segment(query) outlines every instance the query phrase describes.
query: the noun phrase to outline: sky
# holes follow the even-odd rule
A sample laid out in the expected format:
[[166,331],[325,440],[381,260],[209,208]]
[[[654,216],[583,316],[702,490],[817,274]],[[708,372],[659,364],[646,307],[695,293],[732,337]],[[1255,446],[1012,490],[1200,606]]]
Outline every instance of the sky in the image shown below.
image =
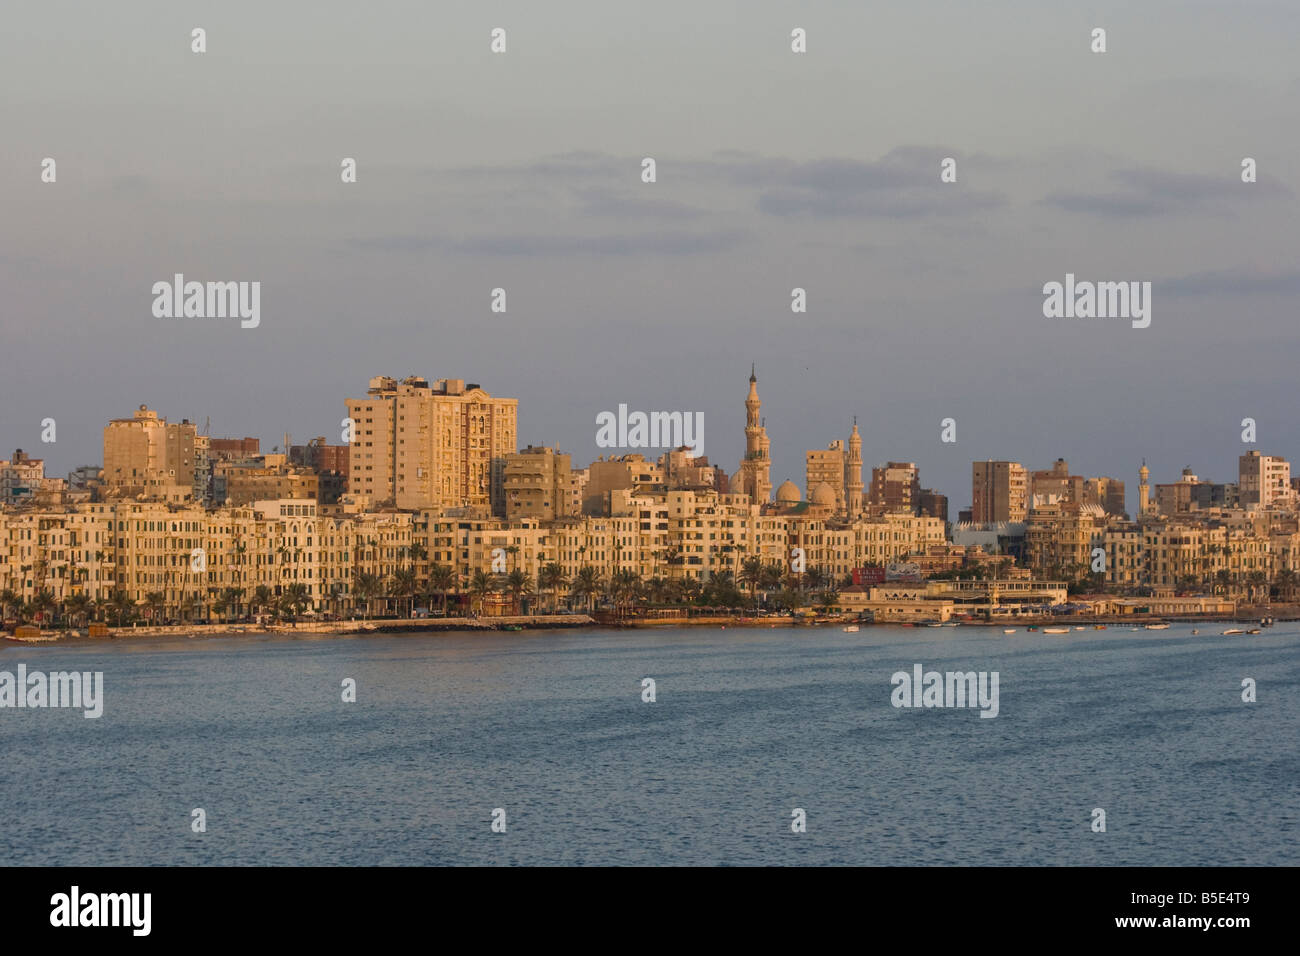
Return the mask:
[[[519,401],[519,444],[557,444],[582,464],[598,456],[596,414],[619,407],[703,414],[703,453],[733,472],[744,450],[744,400],[753,361],[772,449],[772,481],[804,484],[804,454],[861,427],[865,466],[912,460],[955,511],[970,504],[970,461],[994,458],[1124,479],[1132,508],[1143,457],[1155,482],[1175,480],[1184,466],[1213,481],[1233,480],[1244,450],[1300,459],[1296,398],[1300,135],[1295,106],[1300,90],[1300,4],[1292,2],[769,2],[562,2],[50,3],[7,9],[0,55],[0,456],[20,446],[56,475],[101,460],[103,425],[145,403],[171,420],[209,421],[212,436],[339,440],[345,398],[361,396],[371,375],[460,378]],[[1078,279],[1152,282],[1152,324],[1043,316],[1044,283]],[[261,321],[154,317],[152,286],[178,273],[193,281],[260,281]],[[207,53],[191,53],[192,28],[206,29]],[[341,183],[342,158],[356,158],[357,182]],[[1240,441],[1245,417],[1257,420],[1258,444]],[[1256,159],[1258,182],[1241,182],[1242,158]],[[807,30],[807,53],[790,51],[793,28]],[[943,158],[956,159],[957,182],[939,181]],[[1107,53],[1090,52],[1094,27],[1106,29]],[[794,287],[806,289],[808,312],[790,311]],[[492,289],[506,289],[507,312],[490,311]],[[657,182],[641,182],[642,158],[655,158]],[[43,158],[56,159],[57,182],[41,182]],[[957,442],[941,442],[942,419],[955,418]],[[506,53],[491,52],[491,30],[506,30]],[[56,419],[56,442],[41,443],[43,419]]]

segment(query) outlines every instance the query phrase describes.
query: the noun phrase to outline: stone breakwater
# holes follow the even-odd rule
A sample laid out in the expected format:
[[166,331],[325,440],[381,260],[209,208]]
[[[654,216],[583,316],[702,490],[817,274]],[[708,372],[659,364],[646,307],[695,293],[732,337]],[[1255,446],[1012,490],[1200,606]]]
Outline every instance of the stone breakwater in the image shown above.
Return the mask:
[[308,634],[330,635],[379,633],[390,634],[456,631],[476,631],[491,632],[509,629],[554,629],[592,626],[596,622],[586,614],[565,615],[510,616],[487,618],[451,618],[357,621],[318,621],[272,624],[202,624],[125,627],[109,627],[106,637],[88,638],[84,629],[42,631],[39,635],[21,636],[5,635],[8,639],[25,643],[46,643],[65,640],[94,640],[154,637],[224,637],[241,635]]

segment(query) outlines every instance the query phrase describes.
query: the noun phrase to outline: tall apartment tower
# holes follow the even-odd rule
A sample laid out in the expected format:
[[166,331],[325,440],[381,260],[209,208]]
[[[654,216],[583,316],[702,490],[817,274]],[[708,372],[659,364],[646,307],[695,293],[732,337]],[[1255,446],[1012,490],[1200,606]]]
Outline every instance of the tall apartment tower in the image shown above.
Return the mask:
[[104,482],[108,493],[121,496],[141,496],[171,500],[186,500],[194,495],[196,426],[187,420],[172,424],[145,405],[141,405],[131,418],[113,419],[104,430]]
[[1023,465],[1017,462],[988,460],[984,462],[972,462],[972,521],[976,523],[1024,522],[1028,512],[1028,474]]
[[919,470],[914,462],[888,462],[884,467],[873,467],[871,487],[868,499],[873,508],[894,512],[905,512],[918,513],[920,495]]
[[748,494],[755,504],[765,504],[769,502],[772,489],[770,475],[770,443],[761,416],[761,402],[757,391],[755,370],[752,366],[749,382],[749,391],[745,402],[746,410],[746,452],[731,490],[736,493]]
[[517,399],[494,398],[476,384],[450,379],[438,380],[431,386],[425,378],[412,376],[400,381],[381,375],[370,380],[366,398],[345,400],[353,428],[349,451],[348,492],[371,497],[376,504],[390,503],[401,509],[464,507],[505,517],[504,475],[506,458],[517,451]]
[[1248,509],[1268,509],[1291,498],[1290,475],[1290,464],[1286,459],[1274,456],[1264,456],[1253,450],[1239,457],[1239,491],[1241,507]]
[[847,470],[847,459],[843,441],[838,439],[831,442],[825,450],[811,450],[806,453],[806,487],[805,496],[808,501],[813,501],[813,491],[824,483],[830,488],[834,495],[836,513],[842,513],[845,508],[845,492],[844,481]]
[[862,513],[863,503],[862,443],[855,415],[849,442],[849,452],[845,467],[844,485],[846,498],[846,509],[848,517],[853,518]]
[[530,517],[545,520],[553,520],[571,514],[572,494],[571,456],[547,447],[530,446],[521,451],[506,456],[504,481],[507,519],[512,521]]

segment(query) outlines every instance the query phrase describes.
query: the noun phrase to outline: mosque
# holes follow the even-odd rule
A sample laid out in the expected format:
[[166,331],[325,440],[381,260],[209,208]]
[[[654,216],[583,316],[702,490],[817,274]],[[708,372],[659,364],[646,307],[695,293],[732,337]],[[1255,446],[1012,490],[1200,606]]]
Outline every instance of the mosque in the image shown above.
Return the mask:
[[752,365],[746,401],[746,450],[737,472],[730,478],[731,493],[748,495],[752,501],[762,506],[765,513],[799,515],[810,517],[855,517],[863,513],[863,491],[861,438],[855,417],[846,455],[843,441],[834,441],[826,451],[808,452],[808,499],[804,500],[798,486],[788,479],[777,488],[774,503],[772,496],[770,443],[762,416],[755,369]]

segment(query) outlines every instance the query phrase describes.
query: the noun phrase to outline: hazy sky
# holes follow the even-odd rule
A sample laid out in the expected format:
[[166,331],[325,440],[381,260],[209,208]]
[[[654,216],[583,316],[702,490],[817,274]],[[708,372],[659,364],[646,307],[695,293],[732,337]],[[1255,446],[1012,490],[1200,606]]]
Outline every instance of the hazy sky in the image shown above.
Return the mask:
[[[754,360],[774,457],[773,482],[804,480],[803,452],[844,437],[858,415],[867,465],[910,459],[956,510],[969,504],[971,460],[1010,457],[1038,469],[1065,455],[1075,472],[1124,478],[1132,507],[1140,458],[1165,482],[1186,465],[1214,480],[1235,480],[1242,418],[1258,419],[1260,452],[1300,458],[1295,396],[1300,249],[1299,2],[654,2],[169,2],[12,4],[0,35],[0,448],[46,457],[50,475],[100,461],[103,424],[145,402],[171,419],[211,420],[211,435],[338,439],[345,401],[377,374],[463,378],[520,401],[520,443],[558,444],[583,464],[595,457],[596,412],[628,407],[704,413],[704,453],[733,472],[742,453],[746,380]],[[1151,280],[1155,290],[1149,329],[1116,319],[1044,319],[1042,285],[1070,273],[1091,280]],[[180,271],[189,279],[261,281],[261,323],[153,317],[151,285]],[[957,158],[958,183],[940,184],[939,161]],[[809,313],[790,313],[792,287],[807,288]],[[357,158],[358,183],[340,183],[341,158]],[[191,28],[206,28],[208,53],[190,53]],[[491,28],[507,30],[508,53],[489,52]],[[789,52],[792,28],[807,29],[808,53]],[[492,288],[507,289],[508,313],[489,312]],[[958,443],[940,443],[942,418],[958,420]],[[58,183],[40,183],[40,161],[56,158]],[[1088,51],[1095,26],[1107,29],[1108,53]],[[1241,183],[1240,161],[1258,160],[1259,182]],[[644,156],[657,159],[658,183],[640,182]],[[57,419],[58,442],[40,443],[44,417]]]

